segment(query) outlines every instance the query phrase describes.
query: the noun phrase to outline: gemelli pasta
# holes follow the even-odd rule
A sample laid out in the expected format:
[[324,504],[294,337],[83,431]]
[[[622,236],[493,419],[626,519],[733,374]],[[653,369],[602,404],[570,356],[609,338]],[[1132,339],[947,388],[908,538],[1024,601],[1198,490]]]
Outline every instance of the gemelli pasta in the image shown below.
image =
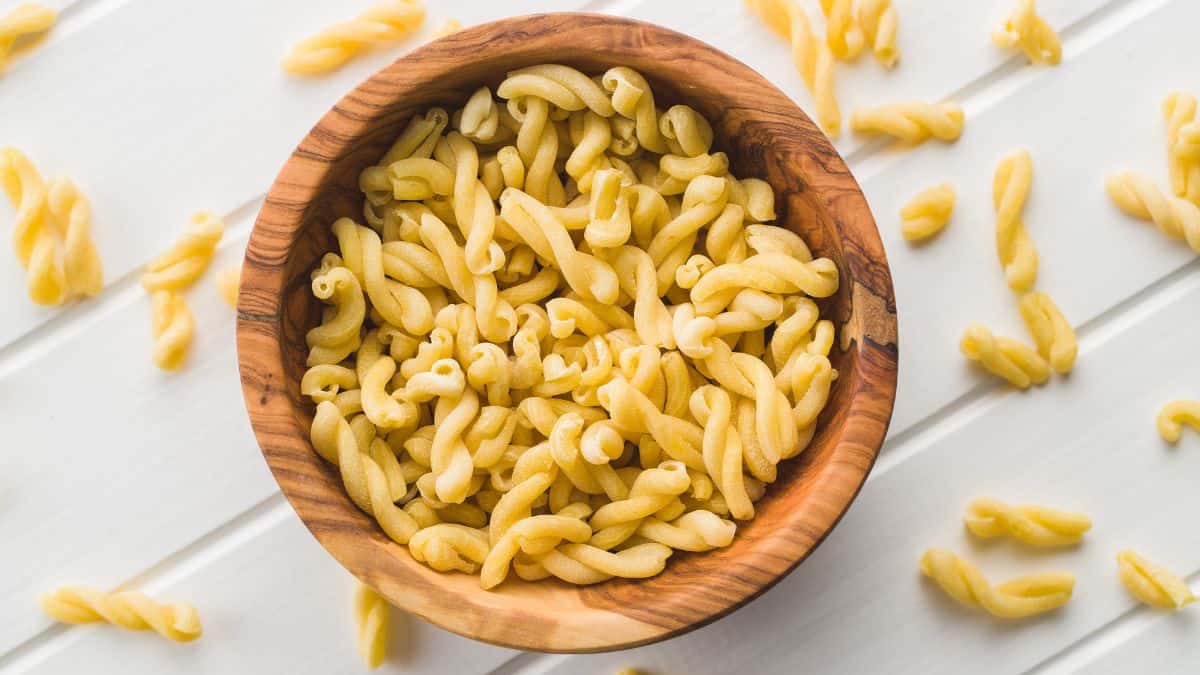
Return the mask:
[[311,276],[313,296],[324,305],[321,322],[307,333],[308,365],[300,390],[317,405],[310,435],[316,452],[338,468],[350,499],[417,560],[440,572],[476,573],[487,590],[511,576],[592,584],[616,577],[641,579],[660,573],[674,550],[704,551],[727,546],[777,474],[775,465],[800,453],[811,439],[837,374],[828,357],[835,333],[813,302],[838,291],[838,270],[831,260],[814,257],[801,237],[774,225],[774,195],[765,181],[734,177],[727,156],[713,147],[714,129],[698,111],[682,104],[661,109],[644,77],[624,66],[591,76],[564,65],[547,64],[512,70],[496,89],[476,89],[458,112],[434,109],[412,118],[379,163],[361,172],[365,225],[344,217],[330,224],[338,247],[322,257]]

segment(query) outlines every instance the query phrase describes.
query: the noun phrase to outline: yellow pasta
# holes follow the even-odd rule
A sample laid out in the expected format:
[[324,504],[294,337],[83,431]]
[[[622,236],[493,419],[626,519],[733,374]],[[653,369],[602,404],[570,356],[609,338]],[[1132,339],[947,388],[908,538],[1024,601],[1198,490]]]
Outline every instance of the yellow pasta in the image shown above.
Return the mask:
[[826,40],[832,53],[839,59],[852,60],[858,56],[864,44],[864,36],[856,22],[853,10],[853,0],[821,0],[821,6],[826,18]]
[[1180,92],[1173,92],[1167,96],[1162,105],[1162,111],[1167,125],[1167,150],[1171,189],[1176,196],[1184,198],[1200,206],[1200,126],[1195,122],[1197,106],[1196,98],[1192,95]]
[[1050,366],[1036,351],[1021,343],[1008,338],[994,336],[987,328],[979,324],[972,324],[966,329],[960,343],[960,349],[967,358],[978,363],[987,370],[1021,389],[1026,389],[1032,384],[1041,384],[1048,380],[1050,372]]
[[1073,329],[1062,313],[1047,294],[1037,292],[1030,292],[1022,295],[1019,301],[1019,311],[1036,344],[1039,355],[1048,362],[1055,372],[1062,374],[1070,372],[1073,367],[1078,350],[1076,337]]
[[454,18],[447,19],[434,30],[431,35],[431,39],[438,39],[452,34],[464,28],[460,21]]
[[20,42],[31,43],[34,37],[50,29],[57,19],[57,11],[36,3],[27,3],[17,7],[0,19],[0,73],[6,70]]
[[949,221],[955,205],[956,193],[951,183],[943,183],[920,192],[901,209],[901,233],[908,241],[919,241],[932,237],[941,231]]
[[901,53],[897,45],[898,15],[890,0],[859,0],[857,17],[859,24],[865,36],[866,42],[872,49],[877,62],[890,69],[896,66]]
[[964,522],[968,530],[977,537],[990,538],[1008,535],[1022,542],[1043,547],[1068,546],[1078,544],[1084,535],[1091,527],[1091,520],[1085,514],[1070,512],[1038,506],[1012,506],[991,498],[979,498],[968,504]]
[[1176,400],[1165,405],[1158,414],[1156,421],[1157,428],[1162,438],[1170,443],[1176,443],[1181,437],[1183,424],[1187,424],[1200,432],[1200,401],[1192,400]]
[[297,43],[283,60],[283,69],[294,74],[311,75],[324,74],[340,67],[369,46],[397,40],[420,25],[425,19],[425,7],[422,0],[386,0],[373,6],[354,19],[332,25],[318,33]]
[[872,108],[861,108],[854,111],[850,119],[851,128],[858,133],[890,135],[911,144],[919,144],[932,137],[943,141],[952,142],[961,135],[964,125],[964,114],[962,108],[955,102],[935,104],[913,102],[884,105]]
[[142,286],[150,293],[162,290],[180,292],[191,286],[209,265],[223,233],[225,225],[210,211],[201,211],[192,216],[182,235],[169,250],[148,263],[141,279]]
[[1022,150],[1005,157],[997,166],[993,183],[993,199],[996,212],[996,241],[997,253],[1004,271],[1007,283],[1012,290],[1022,292],[1031,289],[1037,277],[1038,255],[1033,242],[1026,229],[1021,213],[1030,189],[1032,178],[1032,160],[1028,151]]
[[181,368],[186,357],[194,331],[194,318],[182,296],[175,292],[167,290],[159,290],[151,294],[152,310],[152,330],[154,338],[153,361],[160,369],[171,371]]
[[1177,575],[1163,567],[1153,563],[1131,550],[1124,550],[1117,554],[1117,563],[1121,582],[1135,598],[1144,603],[1159,608],[1169,610],[1178,610],[1195,601],[1195,597],[1187,583]]
[[92,588],[76,586],[64,586],[40,598],[41,610],[56,621],[73,624],[105,622],[130,630],[153,630],[167,639],[177,642],[189,642],[201,637],[202,630],[198,613],[191,605],[180,603],[162,605],[140,592],[134,591],[107,592]]
[[1053,610],[1066,604],[1071,598],[1074,587],[1074,576],[1067,572],[1052,572],[1029,575],[992,586],[977,568],[948,550],[932,548],[923,553],[920,563],[922,573],[933,580],[951,597],[965,606],[982,608],[992,615],[1003,618],[1023,618]]
[[228,268],[220,272],[217,279],[217,286],[218,292],[222,299],[231,307],[236,309],[240,283],[240,276],[241,272],[240,268]]
[[1034,0],[1017,0],[1017,5],[1003,25],[992,33],[992,41],[1001,48],[1015,48],[1021,50],[1032,64],[1042,64],[1057,65],[1061,60],[1062,47],[1059,36],[1049,24],[1037,14]]
[[746,0],[747,4],[770,28],[790,42],[793,61],[814,100],[818,122],[823,130],[833,139],[840,135],[842,117],[834,89],[834,56],[825,42],[818,40],[812,29],[806,11],[794,0]]
[[1194,251],[1200,252],[1200,207],[1185,199],[1165,194],[1159,188],[1148,176],[1134,171],[1122,171],[1107,176],[1106,189],[1111,200],[1126,213],[1134,217],[1152,222],[1170,237],[1184,239]]
[[356,623],[356,645],[360,655],[368,668],[376,668],[384,662],[387,652],[387,638],[389,627],[389,607],[387,602],[371,588],[360,582],[356,582],[354,594],[354,611]]

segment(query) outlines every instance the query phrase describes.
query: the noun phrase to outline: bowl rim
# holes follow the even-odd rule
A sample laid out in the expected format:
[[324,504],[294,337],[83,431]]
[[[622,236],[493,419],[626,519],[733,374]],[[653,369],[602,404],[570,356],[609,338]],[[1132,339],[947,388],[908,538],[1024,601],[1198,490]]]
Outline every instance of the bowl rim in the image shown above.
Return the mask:
[[[354,575],[378,590],[395,605],[459,635],[506,647],[538,651],[591,652],[635,647],[682,634],[721,618],[765,592],[807,558],[834,528],[859,493],[883,443],[894,406],[898,355],[895,297],[885,253],[865,197],[837,151],[802,110],[766,78],[743,63],[699,39],[653,24],[629,18],[580,12],[557,12],[519,16],[473,26],[417,47],[360,83],[327,112],[293,151],[273,183],[251,233],[243,266],[237,312],[238,359],[245,404],[262,454],[289,503],[322,546]],[[568,637],[580,642],[565,645],[549,642],[564,635],[533,636],[527,631],[506,631],[457,615],[478,610],[487,613],[513,609],[476,585],[471,607],[463,607],[461,593],[439,593],[413,584],[455,585],[447,580],[457,576],[412,570],[404,584],[396,581],[396,573],[362,551],[363,532],[348,530],[344,523],[327,527],[335,517],[327,509],[346,509],[321,500],[322,486],[304,482],[306,470],[323,464],[294,414],[295,402],[283,388],[288,380],[281,337],[288,258],[302,231],[308,208],[324,189],[334,165],[381,115],[374,102],[385,96],[396,97],[396,83],[406,81],[405,68],[424,59],[454,59],[461,49],[486,49],[491,38],[503,34],[509,42],[540,32],[579,30],[603,26],[620,29],[606,46],[615,51],[644,49],[651,40],[680,43],[754,84],[773,103],[786,107],[819,156],[823,190],[836,198],[839,213],[855,213],[854,245],[869,257],[870,268],[857,269],[863,260],[847,259],[852,314],[841,330],[870,365],[847,401],[846,419],[830,459],[814,477],[813,493],[827,498],[812,509],[820,531],[789,539],[772,554],[779,557],[761,582],[739,584],[733,595],[682,625],[580,606],[578,616],[562,617],[579,624]],[[589,641],[578,633],[594,625],[614,635]],[[836,217],[833,222],[845,242],[848,231]],[[358,519],[369,519],[351,506]]]

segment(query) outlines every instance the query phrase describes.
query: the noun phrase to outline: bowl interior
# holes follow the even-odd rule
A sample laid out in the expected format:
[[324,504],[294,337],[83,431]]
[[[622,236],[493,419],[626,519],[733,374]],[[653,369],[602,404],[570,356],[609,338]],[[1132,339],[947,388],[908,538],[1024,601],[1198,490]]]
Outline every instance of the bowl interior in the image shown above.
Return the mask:
[[[471,28],[416,50],[351,93],[312,131],[282,172],[257,223],[245,269],[239,324],[239,352],[248,406],[267,459],[293,505],[317,537],[342,563],[401,607],[470,637],[528,649],[586,651],[642,644],[699,626],[753,598],[803,559],[840,517],[865,478],[886,430],[894,391],[896,354],[894,304],[886,262],[871,215],[852,177],[820,131],[780,92],[745,66],[706,45],[671,31],[628,20],[575,14],[526,17]],[[822,317],[834,320],[842,343],[829,357],[840,373],[809,449],[780,465],[779,478],[756,505],[756,519],[741,524],[732,546],[703,554],[674,553],[663,575],[641,581],[615,580],[583,589],[550,580],[531,585],[513,577],[493,593],[481,591],[474,577],[438,574],[415,562],[345,497],[336,468],[321,462],[307,441],[313,406],[298,393],[305,366],[305,332],[319,322],[321,305],[310,296],[309,273],[323,253],[336,247],[328,226],[341,215],[363,222],[358,172],[377,161],[410,118],[433,106],[457,109],[479,85],[496,86],[510,69],[546,62],[565,63],[593,75],[616,65],[632,66],[649,80],[659,107],[686,102],[711,121],[717,149],[728,153],[736,176],[765,178],[776,191],[777,224],[802,234],[816,255],[831,258],[842,272],[839,293],[821,302]]]

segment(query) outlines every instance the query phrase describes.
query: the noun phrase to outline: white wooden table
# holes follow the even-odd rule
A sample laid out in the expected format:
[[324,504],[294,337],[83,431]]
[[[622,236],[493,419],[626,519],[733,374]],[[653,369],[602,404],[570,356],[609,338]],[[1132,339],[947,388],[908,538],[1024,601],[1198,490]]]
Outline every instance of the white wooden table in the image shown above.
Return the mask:
[[[901,383],[891,434],[865,489],[839,527],[807,562],[765,596],[727,618],[681,638],[620,654],[574,657],[523,654],[475,643],[397,615],[392,673],[607,673],[628,664],[663,673],[949,673],[1200,672],[1200,614],[1161,615],[1135,604],[1116,581],[1115,552],[1129,546],[1200,581],[1200,438],[1191,433],[1173,449],[1157,438],[1153,415],[1170,398],[1200,396],[1200,265],[1187,247],[1117,213],[1102,191],[1104,173],[1128,166],[1166,180],[1160,101],[1173,88],[1200,94],[1200,3],[1195,0],[1042,0],[1040,10],[1064,36],[1064,64],[1038,69],[992,47],[987,37],[1013,0],[895,0],[901,19],[902,65],[886,73],[868,57],[839,71],[838,89],[845,112],[860,104],[953,97],[965,107],[969,123],[960,142],[900,152],[845,136],[839,143],[876,213],[895,276],[902,336]],[[55,0],[63,15],[47,43],[0,78],[0,141],[24,149],[46,174],[71,174],[91,197],[108,286],[95,300],[53,311],[34,307],[24,296],[24,274],[6,248],[0,262],[0,631],[0,671],[7,673],[341,673],[362,670],[352,639],[350,578],[310,536],[282,498],[253,441],[238,390],[231,311],[217,298],[211,273],[187,295],[199,326],[189,363],[180,374],[162,374],[150,364],[149,304],[137,282],[139,267],[172,241],[191,212],[208,207],[228,217],[216,269],[236,265],[264,193],[285,157],[306,131],[346,90],[401,52],[376,52],[326,80],[285,78],[277,63],[293,40],[366,4],[295,0]],[[1006,335],[1025,335],[993,251],[991,172],[1000,156],[1021,146],[1032,150],[1036,184],[1025,217],[1042,258],[1039,280],[1078,328],[1082,351],[1074,374],[1028,393],[1015,393],[965,365],[956,344],[964,324],[980,319]],[[734,0],[437,0],[415,45],[447,17],[470,24],[518,12],[579,8],[634,16],[690,33],[749,63],[807,107],[810,102],[785,46]],[[1076,572],[1077,596],[1067,608],[1039,619],[1007,624],[959,608],[918,577],[916,560],[929,544],[968,553],[994,579],[1052,567]],[[111,628],[53,626],[36,608],[36,595],[60,583],[135,586],[165,599],[193,601],[203,614],[205,637],[187,647]],[[977,494],[1083,509],[1097,524],[1078,551],[1033,553],[1011,544],[982,545],[965,537],[959,519],[964,503]],[[908,195],[944,179],[956,184],[960,201],[951,226],[933,245],[913,249],[898,235],[897,210]]]

